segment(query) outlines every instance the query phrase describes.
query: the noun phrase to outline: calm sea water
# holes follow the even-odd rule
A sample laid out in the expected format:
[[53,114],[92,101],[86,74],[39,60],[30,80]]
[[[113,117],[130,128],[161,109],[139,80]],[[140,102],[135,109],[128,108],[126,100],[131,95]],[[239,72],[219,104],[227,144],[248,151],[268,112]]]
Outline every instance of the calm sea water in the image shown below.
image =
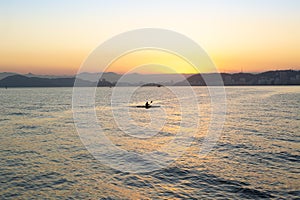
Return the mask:
[[[201,110],[199,116],[201,126],[194,137],[192,145],[186,150],[184,154],[168,167],[155,171],[143,173],[131,173],[119,171],[103,164],[90,154],[82,143],[74,125],[72,110],[72,88],[27,88],[0,90],[0,125],[1,129],[0,138],[0,195],[2,199],[117,199],[216,199],[267,198],[284,199],[300,198],[300,86],[293,87],[226,87],[227,103],[227,113],[223,131],[216,145],[210,153],[204,158],[199,157],[197,153],[205,136],[210,118],[210,100],[207,92],[204,87],[195,88]],[[167,120],[162,130],[152,137],[144,139],[126,134],[119,130],[111,115],[110,98],[112,88],[97,88],[96,107],[98,120],[104,128],[105,133],[111,140],[115,144],[121,148],[139,153],[151,151],[167,143],[176,133],[180,125],[180,109],[178,101],[170,91],[165,88],[148,87],[137,90],[133,97],[131,103],[140,104],[145,100],[152,100],[166,109]],[[143,110],[130,109],[130,115],[138,127],[149,124],[149,111]],[[175,88],[184,95],[185,87],[179,87]],[[190,110],[194,108],[187,107],[182,109]]]

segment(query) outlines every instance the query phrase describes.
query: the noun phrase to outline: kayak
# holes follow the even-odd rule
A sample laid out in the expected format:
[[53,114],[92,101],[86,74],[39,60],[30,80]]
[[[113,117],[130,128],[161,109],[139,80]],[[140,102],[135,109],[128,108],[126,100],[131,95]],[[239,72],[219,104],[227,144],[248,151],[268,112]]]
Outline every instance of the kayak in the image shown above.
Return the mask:
[[145,105],[141,105],[139,106],[135,106],[138,108],[147,108],[145,109],[152,108],[157,108],[161,106],[155,106],[151,105],[146,107]]

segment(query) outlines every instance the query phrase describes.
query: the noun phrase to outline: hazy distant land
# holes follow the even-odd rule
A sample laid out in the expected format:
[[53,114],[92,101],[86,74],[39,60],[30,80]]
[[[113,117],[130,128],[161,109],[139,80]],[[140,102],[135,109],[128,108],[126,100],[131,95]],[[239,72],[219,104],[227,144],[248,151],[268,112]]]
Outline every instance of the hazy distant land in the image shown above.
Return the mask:
[[[170,86],[185,86],[189,85],[194,86],[205,86],[206,84],[204,80],[215,75],[213,73],[184,75],[180,74],[138,74],[136,73],[123,76],[120,74],[109,72],[107,73],[82,73],[77,76],[77,80],[81,86],[87,87],[94,86],[97,81],[99,87],[128,86],[140,86],[144,85],[153,86],[161,85]],[[220,74],[223,80],[225,86],[246,85],[300,85],[300,71],[292,70],[280,70],[276,71],[269,71],[255,74],[253,73],[232,73],[234,74],[224,73]],[[0,74],[0,87],[73,87],[75,80],[75,76],[59,76],[41,75],[27,74],[23,75],[14,73],[5,72]],[[209,83],[209,85],[221,85],[218,83]],[[99,82],[97,80],[101,74],[101,78]]]

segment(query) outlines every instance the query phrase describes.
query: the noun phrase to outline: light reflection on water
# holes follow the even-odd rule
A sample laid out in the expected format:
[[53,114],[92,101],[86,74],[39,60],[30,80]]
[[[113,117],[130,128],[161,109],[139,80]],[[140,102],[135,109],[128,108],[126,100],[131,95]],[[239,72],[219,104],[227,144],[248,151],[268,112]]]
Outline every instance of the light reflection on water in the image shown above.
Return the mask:
[[[1,100],[0,126],[1,130],[0,150],[1,160],[0,182],[1,186],[0,194],[2,198],[8,199],[23,198],[57,198],[66,197],[95,199],[100,198],[116,198],[129,199],[152,198],[156,199],[183,198],[295,198],[300,196],[300,158],[300,126],[300,115],[299,111],[300,103],[300,87],[295,87],[226,87],[227,97],[227,115],[223,133],[217,145],[209,155],[204,158],[198,158],[199,147],[206,133],[210,116],[210,107],[208,94],[204,87],[197,88],[200,112],[199,116],[200,129],[194,137],[193,144],[184,155],[169,167],[158,171],[141,174],[133,174],[120,172],[103,165],[92,157],[82,144],[74,127],[71,107],[72,97],[72,88],[29,88],[0,90]],[[144,99],[150,99],[159,105],[164,106],[167,118],[163,127],[155,136],[145,139],[130,136],[118,130],[116,123],[112,119],[109,99],[111,88],[98,88],[96,102],[97,118],[104,128],[106,135],[120,148],[141,153],[158,149],[169,142],[177,132],[180,124],[180,110],[178,106],[178,100],[164,88],[147,87],[139,89],[132,99],[133,103],[143,103]],[[130,107],[130,114],[136,125],[144,126],[150,123],[149,112],[142,112]],[[184,87],[177,88],[184,94]]]

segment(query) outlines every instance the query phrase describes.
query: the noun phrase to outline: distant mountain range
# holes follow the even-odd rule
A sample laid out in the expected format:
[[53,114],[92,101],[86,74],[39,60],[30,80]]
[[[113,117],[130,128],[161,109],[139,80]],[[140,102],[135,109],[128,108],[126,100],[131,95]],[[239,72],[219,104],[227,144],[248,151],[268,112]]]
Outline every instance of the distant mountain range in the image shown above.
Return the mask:
[[[0,87],[73,87],[76,77],[79,85],[84,87],[95,85],[97,81],[99,87],[104,86],[133,86],[150,84],[154,83],[162,85],[172,85],[175,83],[185,80],[188,75],[174,74],[137,74],[139,73],[126,74],[124,75],[111,72],[99,73],[83,73],[79,74],[75,77],[73,76],[62,76],[40,75],[30,74],[32,73],[22,75],[14,73],[5,72],[0,74]],[[100,77],[100,81],[98,81]]]
[[[184,75],[180,74],[138,74],[136,73],[123,75],[115,73],[110,72],[106,73],[82,73],[77,76],[77,83],[83,87],[87,87],[95,85],[101,75],[98,85],[100,87],[125,86],[140,86],[144,85],[151,86],[158,86],[162,85],[169,86],[185,86],[189,85],[196,86],[203,86],[207,85],[204,80],[211,79],[212,81],[215,74],[211,73],[203,74]],[[257,74],[247,73],[236,73],[232,74],[224,73],[220,73],[223,83],[221,83],[210,81],[209,85],[229,85],[300,85],[300,71],[290,70],[280,70],[276,71],[269,71]],[[28,74],[22,75],[14,73],[5,72],[0,74],[0,87],[73,87],[75,80],[75,76],[62,76],[40,75]]]
[[[224,86],[245,85],[300,85],[300,71],[290,70],[278,70],[276,71],[269,71],[261,73],[256,74],[248,73],[233,73],[235,74],[222,73],[220,74],[222,78]],[[182,86],[182,85],[203,86],[207,85],[204,80],[213,80],[215,74],[196,74],[189,77],[184,81],[176,83],[175,85]],[[208,85],[221,85],[217,82],[211,81]]]
[[[0,86],[3,87],[73,87],[75,79],[76,78],[43,78],[33,77],[29,77],[22,75],[12,75],[0,80]],[[80,84],[84,86],[92,86],[92,83],[88,81],[82,80],[80,80]]]
[[4,79],[5,78],[10,76],[17,75],[17,73],[5,72],[1,73],[0,74],[0,80]]
[[38,75],[30,73],[26,74],[21,74],[9,72],[2,72],[4,73],[0,73],[0,80],[1,80],[9,76],[18,75],[22,75],[27,77],[40,78],[71,78],[75,76],[66,76],[60,75],[62,76],[58,75]]

